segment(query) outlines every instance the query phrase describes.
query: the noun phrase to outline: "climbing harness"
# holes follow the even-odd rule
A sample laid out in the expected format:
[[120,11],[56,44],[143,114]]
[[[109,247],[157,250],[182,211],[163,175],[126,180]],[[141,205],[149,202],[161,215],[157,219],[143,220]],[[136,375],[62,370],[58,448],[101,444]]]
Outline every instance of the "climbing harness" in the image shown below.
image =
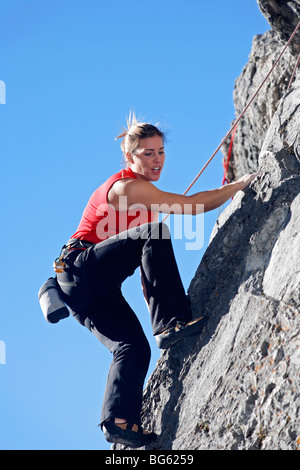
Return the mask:
[[71,239],[62,247],[59,258],[56,258],[53,264],[53,268],[56,273],[60,273],[64,272],[66,265],[64,261],[65,256],[70,252],[74,250],[85,250],[93,245],[94,243],[83,240],[75,239]]
[[[256,97],[259,93],[271,74],[278,64],[281,58],[292,41],[294,37],[300,26],[300,20],[297,25],[286,44],[284,47],[268,73],[251,98],[241,113],[232,125],[230,129],[222,140],[219,145],[205,164],[193,180],[184,192],[183,195],[186,195],[202,174],[213,159],[219,151],[222,146],[235,129],[238,124]],[[169,214],[162,220],[164,221],[168,218]],[[300,55],[299,55],[297,63],[300,61]],[[296,72],[297,65],[295,69],[293,76]]]

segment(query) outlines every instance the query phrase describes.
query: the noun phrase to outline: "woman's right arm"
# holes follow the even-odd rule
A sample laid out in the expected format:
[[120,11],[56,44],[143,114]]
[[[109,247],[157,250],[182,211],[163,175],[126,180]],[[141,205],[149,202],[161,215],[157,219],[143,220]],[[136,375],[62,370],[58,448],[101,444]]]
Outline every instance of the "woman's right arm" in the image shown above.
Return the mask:
[[120,180],[114,184],[109,193],[109,202],[114,206],[116,210],[128,210],[129,207],[137,207],[141,205],[155,212],[182,214],[194,214],[210,211],[222,205],[239,191],[244,189],[254,180],[258,173],[246,175],[235,182],[233,182],[216,189],[196,193],[190,196],[166,192],[160,190],[149,181],[138,179],[128,179]]

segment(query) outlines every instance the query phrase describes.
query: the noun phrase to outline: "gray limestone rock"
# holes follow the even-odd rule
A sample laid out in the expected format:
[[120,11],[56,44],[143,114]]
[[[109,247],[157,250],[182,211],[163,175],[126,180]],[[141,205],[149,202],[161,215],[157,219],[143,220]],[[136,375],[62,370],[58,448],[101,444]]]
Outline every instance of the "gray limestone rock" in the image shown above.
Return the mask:
[[[284,42],[288,40],[298,23],[300,18],[300,0],[258,0],[258,4],[261,11],[268,21],[273,30],[277,31]],[[292,54],[297,55],[300,51],[300,31],[298,31],[296,36],[290,47]]]

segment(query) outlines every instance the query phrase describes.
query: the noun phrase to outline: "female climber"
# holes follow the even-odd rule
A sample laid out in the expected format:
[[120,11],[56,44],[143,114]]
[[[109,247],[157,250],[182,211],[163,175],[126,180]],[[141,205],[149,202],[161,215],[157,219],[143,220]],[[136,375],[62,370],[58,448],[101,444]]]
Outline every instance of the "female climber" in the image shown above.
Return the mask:
[[143,387],[150,360],[150,347],[139,321],[122,294],[121,287],[126,278],[140,268],[143,290],[149,309],[153,331],[159,348],[166,349],[183,338],[200,333],[208,317],[193,319],[174,256],[168,226],[157,221],[159,212],[172,212],[196,214],[199,210],[209,211],[222,205],[238,191],[246,187],[257,175],[248,175],[237,181],[217,189],[201,192],[188,196],[161,191],[153,183],[159,180],[165,163],[165,136],[159,128],[150,124],[139,122],[132,113],[127,122],[127,129],[117,138],[122,138],[121,147],[125,160],[125,168],[112,176],[93,193],[84,211],[76,232],[62,249],[65,270],[56,275],[63,299],[70,308],[74,317],[83,325],[87,327],[113,355],[107,381],[100,424],[107,441],[137,447],[147,445],[156,439],[156,433],[142,430],[140,417]]

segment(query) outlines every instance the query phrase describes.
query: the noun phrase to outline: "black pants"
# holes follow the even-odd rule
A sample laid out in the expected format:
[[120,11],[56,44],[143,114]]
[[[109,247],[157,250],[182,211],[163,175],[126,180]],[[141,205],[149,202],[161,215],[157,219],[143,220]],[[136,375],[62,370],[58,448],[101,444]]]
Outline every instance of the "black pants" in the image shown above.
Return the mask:
[[75,250],[69,252],[65,259],[67,266],[65,272],[57,275],[64,301],[72,309],[74,317],[91,331],[113,354],[113,359],[108,376],[101,418],[101,423],[110,418],[124,418],[140,425],[140,415],[144,382],[150,362],[150,347],[137,317],[122,295],[121,286],[124,280],[140,266],[145,288],[154,334],[177,321],[189,321],[191,317],[190,307],[181,281],[173,251],[168,228],[164,223],[152,223],[143,225],[106,240],[89,248],[85,251]]

